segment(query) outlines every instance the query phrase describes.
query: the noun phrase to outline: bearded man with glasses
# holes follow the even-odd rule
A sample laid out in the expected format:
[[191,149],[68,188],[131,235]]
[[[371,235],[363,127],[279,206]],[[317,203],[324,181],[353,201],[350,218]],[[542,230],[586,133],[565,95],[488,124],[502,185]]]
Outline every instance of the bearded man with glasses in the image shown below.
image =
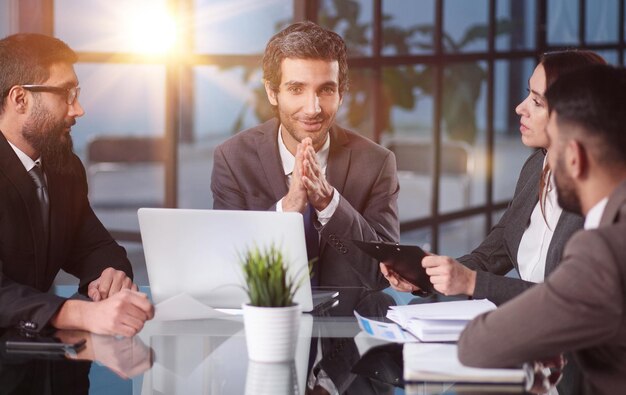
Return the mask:
[[[71,128],[84,113],[79,101],[80,88],[73,65],[77,60],[76,54],[61,40],[38,34],[16,34],[0,40],[0,191],[0,328],[17,327],[23,330],[38,332],[51,326],[61,329],[80,329],[102,334],[131,336],[141,330],[145,321],[153,317],[153,307],[145,294],[139,293],[132,279],[132,269],[124,249],[116,243],[95,215],[87,199],[87,184],[84,167],[73,151]],[[91,300],[67,299],[48,293],[54,279],[60,268],[80,279],[79,291]]]

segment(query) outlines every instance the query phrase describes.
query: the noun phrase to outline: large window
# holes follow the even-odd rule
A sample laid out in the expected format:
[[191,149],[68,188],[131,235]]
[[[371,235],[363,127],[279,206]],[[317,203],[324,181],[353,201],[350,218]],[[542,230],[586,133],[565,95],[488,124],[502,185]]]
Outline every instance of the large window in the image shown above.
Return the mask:
[[271,115],[262,85],[260,66],[263,47],[273,34],[295,20],[312,20],[341,34],[348,44],[351,86],[338,116],[338,122],[396,151],[401,187],[399,206],[403,241],[423,245],[434,251],[455,256],[466,252],[479,243],[511,199],[520,167],[530,152],[520,141],[515,107],[525,95],[526,83],[541,52],[566,47],[585,47],[597,50],[615,65],[624,63],[624,0],[589,1],[537,0],[139,0],[131,2],[122,0],[0,0],[0,31],[2,35],[38,26],[28,8],[41,2],[41,30],[56,35],[78,51],[79,62],[76,69],[83,88],[81,99],[87,113],[73,129],[76,149],[89,169],[90,195],[99,216],[116,237],[139,241],[136,209],[141,206],[212,208],[210,180],[214,147],[238,131],[262,122]]
[[479,243],[512,197],[519,169],[531,151],[522,144],[519,137],[519,118],[514,109],[526,94],[526,85],[539,55],[553,49],[584,47],[596,50],[614,65],[623,63],[624,41],[624,1],[618,0],[597,3],[588,1],[502,0],[361,0],[355,1],[319,0],[312,19],[340,33],[351,47],[351,75],[369,75],[369,84],[359,86],[350,94],[366,96],[371,116],[345,118],[352,121],[348,126],[360,131],[394,150],[397,155],[401,188],[399,202],[403,241],[420,244],[435,251],[453,256],[466,253]]

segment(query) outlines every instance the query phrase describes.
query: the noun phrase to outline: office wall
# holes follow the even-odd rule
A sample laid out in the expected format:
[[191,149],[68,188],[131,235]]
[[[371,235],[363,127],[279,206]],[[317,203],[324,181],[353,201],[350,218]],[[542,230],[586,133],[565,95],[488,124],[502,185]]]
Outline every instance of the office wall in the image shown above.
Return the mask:
[[0,37],[5,37],[11,33],[11,13],[10,0],[0,0]]

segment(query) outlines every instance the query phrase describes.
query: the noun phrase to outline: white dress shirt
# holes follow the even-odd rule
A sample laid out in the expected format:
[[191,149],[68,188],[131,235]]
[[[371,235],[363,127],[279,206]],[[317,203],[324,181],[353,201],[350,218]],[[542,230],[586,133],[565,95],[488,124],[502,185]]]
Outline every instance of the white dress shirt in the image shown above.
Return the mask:
[[[36,160],[34,160],[22,151],[16,146],[7,140],[7,141],[18,157],[26,170],[28,173],[37,164],[41,164],[41,157],[40,157]],[[45,172],[44,175],[45,177]]]
[[[282,137],[283,130],[282,125],[279,127],[278,142],[279,152],[287,184],[288,187],[290,184],[292,174],[295,164],[295,157],[287,148]],[[330,203],[324,210],[320,211],[316,210],[317,218],[323,227],[330,219],[338,206],[339,202],[340,196],[336,189],[333,188],[334,192]],[[330,139],[329,135],[328,135],[324,144],[320,150],[316,154],[317,161],[324,174],[326,174],[328,159],[329,155]],[[276,203],[276,211],[282,212],[282,198]]]
[[[283,128],[279,125],[278,142],[279,152],[288,187],[291,181],[292,174],[295,164],[295,156],[289,151],[284,143],[282,136]],[[311,389],[318,385],[325,389],[330,395],[339,395],[336,386],[322,368],[316,376],[312,374],[308,377],[307,386]],[[316,210],[317,218],[323,227],[330,219],[334,213],[339,203],[339,193],[333,188],[333,196],[330,203],[324,210],[320,211]],[[328,135],[324,144],[320,150],[316,154],[317,161],[323,173],[326,174],[330,143],[330,137]],[[318,342],[318,348],[315,361],[314,366],[318,364],[322,358],[322,353],[321,342]],[[282,199],[276,203],[276,211],[282,212]]]
[[[557,195],[551,171],[545,176],[549,178],[550,182],[546,184],[547,190],[544,210],[546,212],[542,214],[540,202],[537,203],[531,215],[529,225],[523,235],[519,245],[517,258],[519,269],[521,279],[536,283],[544,282],[546,261],[547,254],[553,235],[561,214],[562,210],[557,201]],[[544,167],[547,162],[544,159]]]
[[604,211],[608,202],[608,197],[605,197],[593,206],[589,211],[585,217],[584,229],[595,229],[599,227],[600,221]]

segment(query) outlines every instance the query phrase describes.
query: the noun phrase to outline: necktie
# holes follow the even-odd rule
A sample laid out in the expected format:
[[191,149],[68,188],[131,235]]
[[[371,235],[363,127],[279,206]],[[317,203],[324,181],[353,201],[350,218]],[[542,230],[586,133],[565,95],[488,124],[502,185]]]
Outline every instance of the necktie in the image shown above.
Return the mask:
[[305,230],[305,236],[307,252],[307,257],[309,261],[313,260],[311,283],[313,285],[319,285],[319,275],[318,271],[320,266],[318,262],[319,258],[319,236],[318,232],[315,228],[314,223],[316,216],[314,207],[309,203],[303,214]]
[[35,183],[37,190],[37,195],[39,200],[41,213],[43,222],[43,228],[46,235],[48,230],[49,210],[49,201],[47,189],[45,180],[41,165],[38,161],[35,165],[29,172],[29,174]]

